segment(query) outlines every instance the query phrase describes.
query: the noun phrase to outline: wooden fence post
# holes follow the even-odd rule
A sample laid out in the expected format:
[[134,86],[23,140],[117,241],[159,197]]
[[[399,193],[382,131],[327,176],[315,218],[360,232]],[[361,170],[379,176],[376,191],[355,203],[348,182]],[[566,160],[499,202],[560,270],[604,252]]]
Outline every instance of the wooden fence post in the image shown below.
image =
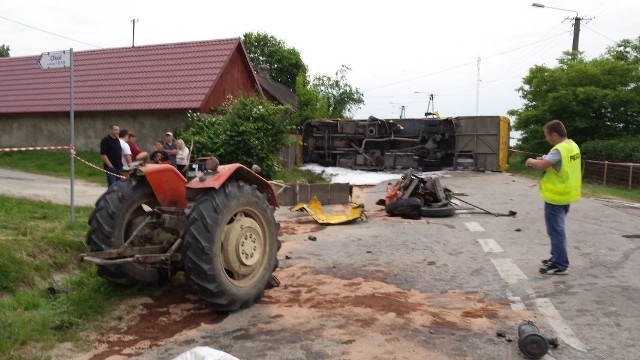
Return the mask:
[[629,176],[628,189],[630,190],[632,189],[633,171],[633,164],[630,164],[629,167]]
[[606,186],[607,180],[608,161],[605,161],[604,167],[603,184],[604,185]]

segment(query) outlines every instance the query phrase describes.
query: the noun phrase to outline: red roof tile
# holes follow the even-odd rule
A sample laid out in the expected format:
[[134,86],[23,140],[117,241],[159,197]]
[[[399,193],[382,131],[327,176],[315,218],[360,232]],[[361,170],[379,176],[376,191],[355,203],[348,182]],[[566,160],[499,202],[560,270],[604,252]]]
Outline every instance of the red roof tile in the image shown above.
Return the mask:
[[[240,38],[217,40],[83,51],[74,52],[74,111],[119,111],[199,109],[215,84],[234,51],[240,46]],[[69,111],[69,69],[51,70],[41,70],[37,62],[39,56],[0,58],[0,113],[33,113]]]

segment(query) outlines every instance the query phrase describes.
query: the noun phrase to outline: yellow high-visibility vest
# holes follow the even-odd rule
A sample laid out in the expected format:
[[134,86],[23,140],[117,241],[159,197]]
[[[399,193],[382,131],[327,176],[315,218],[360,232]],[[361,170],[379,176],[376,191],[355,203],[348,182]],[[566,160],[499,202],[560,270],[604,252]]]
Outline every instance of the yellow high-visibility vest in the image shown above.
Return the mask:
[[540,194],[544,201],[556,205],[566,205],[579,200],[581,196],[581,159],[580,150],[576,143],[571,140],[567,140],[555,145],[553,149],[557,149],[560,152],[562,160],[562,165],[559,172],[551,166],[547,168],[543,177],[540,182]]

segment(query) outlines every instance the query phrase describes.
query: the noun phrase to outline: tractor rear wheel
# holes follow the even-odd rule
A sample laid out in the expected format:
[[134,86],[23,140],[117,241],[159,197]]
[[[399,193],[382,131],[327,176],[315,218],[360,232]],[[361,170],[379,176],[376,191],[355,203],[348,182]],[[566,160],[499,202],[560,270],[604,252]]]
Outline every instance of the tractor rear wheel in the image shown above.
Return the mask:
[[185,278],[192,291],[203,300],[213,305],[217,310],[232,311],[250,306],[262,296],[277,265],[277,253],[280,244],[277,238],[278,228],[274,215],[275,209],[269,205],[264,194],[259,193],[256,188],[242,181],[229,180],[219,189],[202,196],[198,199],[187,216],[188,224],[183,236],[182,256],[184,263]]
[[[158,202],[154,193],[145,178],[134,177],[118,182],[111,186],[107,190],[97,201],[89,220],[90,229],[86,237],[86,242],[92,251],[100,251],[116,249],[120,248],[145,218],[146,214],[140,205],[145,204],[153,208],[157,206]],[[136,264],[131,263],[119,265],[98,266],[98,275],[112,282],[124,285],[159,283],[169,278],[168,271],[164,269],[152,268]]]

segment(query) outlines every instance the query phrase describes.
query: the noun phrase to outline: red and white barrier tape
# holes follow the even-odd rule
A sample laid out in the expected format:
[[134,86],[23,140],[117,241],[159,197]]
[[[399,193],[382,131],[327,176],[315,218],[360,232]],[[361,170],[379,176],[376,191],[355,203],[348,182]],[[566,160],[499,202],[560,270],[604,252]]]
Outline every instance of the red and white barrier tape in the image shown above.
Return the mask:
[[7,152],[20,151],[41,150],[60,150],[69,149],[73,147],[73,146],[39,146],[35,147],[20,147],[4,148],[0,148],[0,152]]
[[108,174],[115,176],[122,179],[123,179],[127,178],[123,176],[122,175],[110,172],[91,163],[79,157],[74,153],[73,156],[75,158],[87,165],[91,167],[101,171]]
[[69,149],[69,150],[73,157],[77,159],[87,165],[103,172],[117,177],[123,179],[127,178],[122,175],[110,172],[99,167],[88,161],[81,158],[76,155],[75,146],[72,144],[68,146],[47,146],[25,147],[0,148],[0,152],[26,151],[37,150],[62,150]]

